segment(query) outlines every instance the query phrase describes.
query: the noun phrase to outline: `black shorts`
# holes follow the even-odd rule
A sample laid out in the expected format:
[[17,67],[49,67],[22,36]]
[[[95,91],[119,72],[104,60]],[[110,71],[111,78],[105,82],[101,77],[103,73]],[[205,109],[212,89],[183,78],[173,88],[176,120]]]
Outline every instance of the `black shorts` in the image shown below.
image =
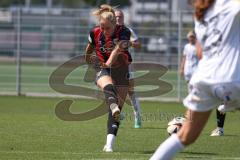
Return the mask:
[[110,76],[114,82],[114,85],[124,85],[128,86],[129,84],[129,71],[128,66],[121,66],[123,67],[113,68],[105,68],[99,69],[101,70],[96,73],[96,77],[95,82],[97,83],[98,80],[103,76]]

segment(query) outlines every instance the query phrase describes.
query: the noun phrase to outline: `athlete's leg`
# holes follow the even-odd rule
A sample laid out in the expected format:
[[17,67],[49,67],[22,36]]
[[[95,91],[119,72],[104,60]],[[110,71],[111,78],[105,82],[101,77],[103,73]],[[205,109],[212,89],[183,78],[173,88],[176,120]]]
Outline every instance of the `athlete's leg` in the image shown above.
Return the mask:
[[223,128],[224,126],[225,119],[226,115],[227,114],[219,112],[216,108],[217,122],[217,127]]
[[97,83],[98,86],[103,90],[105,97],[106,102],[108,106],[112,112],[112,114],[116,120],[117,121],[119,121],[119,117],[120,113],[119,107],[117,94],[115,86],[113,85],[113,81],[111,77],[107,75],[105,75],[98,78]]
[[141,126],[141,112],[139,100],[137,99],[136,94],[134,91],[134,80],[132,79],[130,79],[129,84],[128,94],[131,100],[132,105],[133,107],[135,120],[135,124],[134,127],[136,128],[140,128]]
[[108,75],[100,75],[97,79],[97,85],[101,88],[104,93],[106,102],[109,108],[108,120],[107,125],[107,136],[106,143],[103,149],[103,151],[107,152],[111,152],[114,150],[112,149],[114,144],[116,135],[118,130],[119,124],[119,118],[120,112],[118,98],[117,92],[115,86],[113,85],[113,81],[111,77]]
[[151,160],[169,160],[171,159],[186,146],[191,144],[192,143],[197,139],[204,127],[210,115],[211,111],[203,112],[197,112],[189,110],[188,110],[186,114],[186,116],[187,120],[184,122],[182,127],[180,131],[176,134],[174,134],[161,144],[154,154],[151,158]]
[[217,125],[217,128],[215,129],[211,132],[211,136],[223,136],[224,134],[224,127],[223,129],[226,115],[226,113],[224,113],[220,112],[217,108],[216,110]]

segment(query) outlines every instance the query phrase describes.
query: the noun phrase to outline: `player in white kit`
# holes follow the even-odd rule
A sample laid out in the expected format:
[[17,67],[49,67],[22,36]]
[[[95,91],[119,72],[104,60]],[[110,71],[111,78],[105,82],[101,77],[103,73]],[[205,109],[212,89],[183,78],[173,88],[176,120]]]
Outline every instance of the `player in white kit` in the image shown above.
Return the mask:
[[[188,84],[193,74],[197,68],[199,60],[198,54],[197,52],[196,45],[197,41],[196,40],[196,36],[194,32],[195,31],[189,31],[187,35],[187,37],[189,42],[184,46],[183,55],[181,62],[180,70],[180,74],[183,76]],[[189,91],[189,86],[188,89]]]
[[[129,89],[128,93],[130,100],[131,98],[132,107],[133,105],[134,115],[135,119],[134,128],[141,128],[142,123],[141,120],[141,109],[139,101],[136,94],[134,90],[134,79],[133,70],[134,70],[132,65],[130,63],[129,68],[130,73],[129,82]],[[131,34],[130,39],[131,47],[139,49],[141,48],[141,42],[140,42],[138,37],[134,31],[129,27],[126,27],[130,30]],[[116,10],[115,13],[117,24],[121,26],[124,26],[124,15],[122,11],[123,10]]]
[[152,157],[151,160],[167,160],[171,159],[186,146],[194,142],[199,136],[210,116],[211,110],[222,103],[228,108],[235,109],[240,106],[240,37],[240,0],[195,0],[192,1],[195,11],[195,31],[199,42],[202,47],[203,56],[198,65],[198,68],[190,80],[191,91],[184,101],[184,105],[188,108],[186,115],[187,120],[183,124],[181,130],[176,134],[174,134],[161,144]]
[[[199,53],[197,49],[198,45],[195,34],[193,31],[189,31],[191,32],[188,32],[187,36],[189,43],[188,43],[184,46],[183,55],[180,68],[180,73],[184,78],[188,84],[194,72],[197,68],[198,63],[200,58],[201,53]],[[224,134],[224,123],[225,121],[226,113],[222,112],[220,112],[221,110],[224,106],[225,105],[220,105],[216,110],[217,128],[215,129],[211,132],[211,136],[223,136]],[[190,91],[189,84],[188,86],[188,91]],[[220,111],[218,110],[220,109]]]

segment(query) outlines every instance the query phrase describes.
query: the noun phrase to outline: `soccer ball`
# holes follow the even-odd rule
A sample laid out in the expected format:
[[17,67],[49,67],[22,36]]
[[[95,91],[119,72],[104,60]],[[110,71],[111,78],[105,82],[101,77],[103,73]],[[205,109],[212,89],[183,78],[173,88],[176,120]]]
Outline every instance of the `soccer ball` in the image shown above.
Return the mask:
[[183,117],[176,117],[168,123],[167,131],[169,135],[171,135],[178,132],[181,128],[183,123],[185,120],[185,118]]
[[171,135],[178,132],[180,130],[181,126],[182,125],[175,124],[173,125],[171,125],[167,127],[167,131],[169,135]]

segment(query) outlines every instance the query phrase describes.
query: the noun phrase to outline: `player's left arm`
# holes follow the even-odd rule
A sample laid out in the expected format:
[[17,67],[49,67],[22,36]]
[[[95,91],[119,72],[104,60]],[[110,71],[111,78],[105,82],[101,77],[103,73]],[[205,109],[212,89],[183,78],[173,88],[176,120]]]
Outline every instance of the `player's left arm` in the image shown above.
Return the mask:
[[126,51],[128,51],[128,50],[131,45],[131,43],[130,38],[131,34],[130,30],[124,27],[121,31],[120,33],[119,40],[116,45],[113,51],[112,51],[110,56],[105,64],[105,65],[109,67],[116,62],[118,56],[120,55],[124,56]]
[[138,39],[137,41],[130,41],[131,45],[130,46],[134,48],[140,49],[141,47],[141,43]]
[[127,29],[129,29],[131,34],[130,39],[131,47],[138,49],[142,48],[141,47],[141,42],[140,42],[138,37],[134,31],[130,28]]
[[197,40],[195,46],[196,46],[196,50],[197,56],[199,60],[202,59],[202,49],[201,45]]
[[104,65],[103,67],[111,67],[115,62],[117,58],[117,57],[120,53],[122,49],[121,46],[121,41],[119,42],[118,43],[115,47],[113,51],[111,52],[110,56],[107,61]]

